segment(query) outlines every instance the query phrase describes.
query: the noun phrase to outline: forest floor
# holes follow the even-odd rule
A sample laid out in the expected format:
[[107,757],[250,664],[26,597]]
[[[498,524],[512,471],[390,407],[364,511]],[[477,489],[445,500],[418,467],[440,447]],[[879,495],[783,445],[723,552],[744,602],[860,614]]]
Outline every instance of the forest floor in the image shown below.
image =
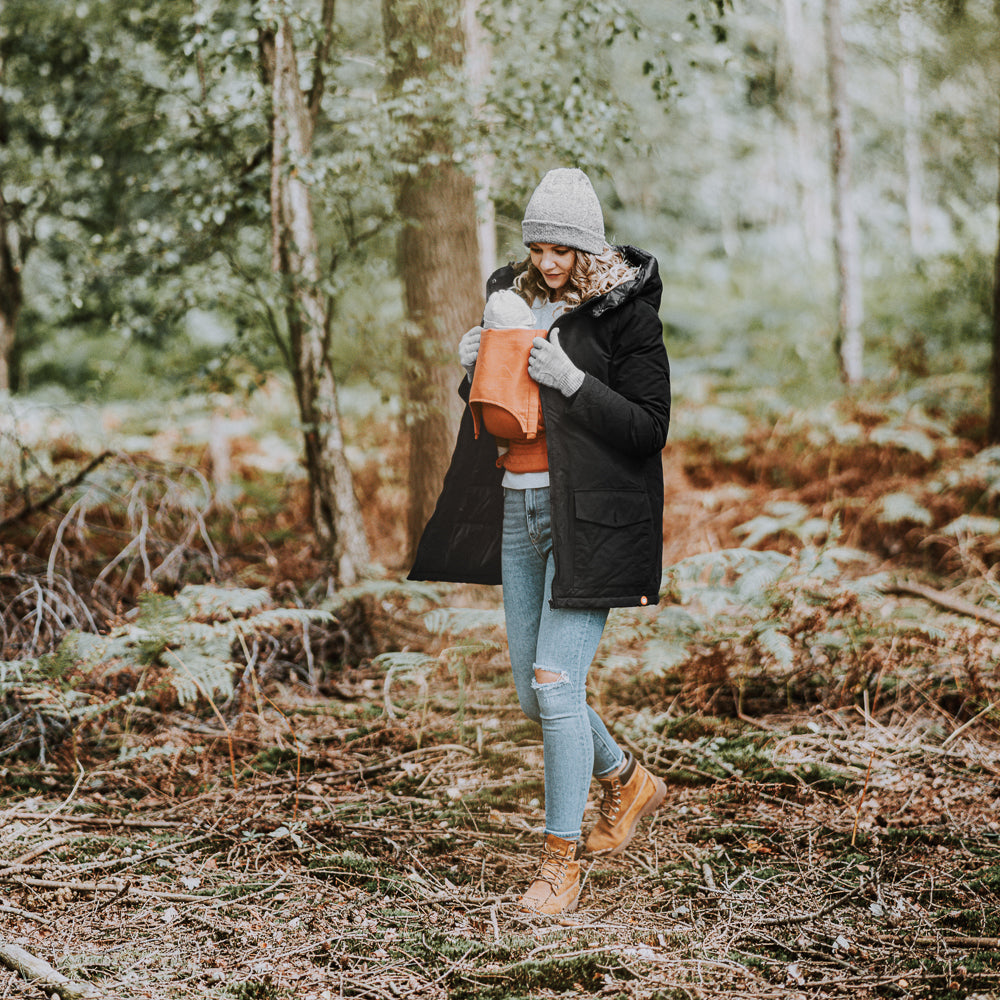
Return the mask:
[[[611,999],[1000,998],[1000,597],[994,573],[999,460],[958,429],[909,414],[909,425],[858,405],[822,435],[792,423],[745,429],[724,448],[691,434],[668,445],[664,602],[659,609],[614,612],[592,674],[592,701],[621,741],[667,781],[667,798],[620,858],[586,860],[580,909],[565,918],[535,918],[516,908],[538,850],[544,815],[540,733],[519,715],[508,678],[498,595],[492,588],[414,588],[401,582],[398,457],[386,455],[384,425],[355,429],[366,515],[385,579],[347,595],[330,595],[301,532],[305,490],[261,475],[243,488],[240,526],[187,512],[174,523],[188,566],[216,563],[204,582],[268,596],[271,605],[324,610],[327,617],[254,635],[240,632],[232,686],[186,699],[164,663],[188,639],[164,640],[149,652],[154,619],[174,630],[219,627],[219,611],[136,605],[142,556],[128,545],[130,516],[148,533],[147,569],[175,568],[158,586],[166,599],[187,583],[149,493],[122,512],[78,504],[71,489],[28,512],[23,491],[7,493],[0,579],[5,618],[0,690],[0,998],[89,995],[122,998],[539,998],[599,996]],[[99,630],[122,639],[144,622],[145,659],[73,657],[42,610],[80,595],[88,571]],[[99,571],[119,555],[115,605]],[[60,469],[82,468],[95,454],[72,447]],[[178,472],[158,487],[176,516]],[[251,435],[233,442],[233,455],[254,453]],[[254,614],[234,601],[228,619],[250,621]]]

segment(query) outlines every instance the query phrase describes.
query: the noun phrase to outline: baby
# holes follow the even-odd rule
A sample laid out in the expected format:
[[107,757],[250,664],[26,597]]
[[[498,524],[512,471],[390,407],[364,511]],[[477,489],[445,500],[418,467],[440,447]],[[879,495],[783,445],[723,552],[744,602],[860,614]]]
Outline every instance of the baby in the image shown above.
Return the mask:
[[536,321],[531,309],[525,300],[514,291],[509,289],[495,292],[490,295],[485,305],[483,327],[489,329],[535,328]]
[[477,438],[482,425],[496,437],[503,462],[511,442],[537,441],[541,430],[541,413],[537,384],[528,376],[528,359],[534,339],[539,335],[534,314],[526,302],[513,290],[501,290],[489,295],[484,312],[483,329],[469,396]]

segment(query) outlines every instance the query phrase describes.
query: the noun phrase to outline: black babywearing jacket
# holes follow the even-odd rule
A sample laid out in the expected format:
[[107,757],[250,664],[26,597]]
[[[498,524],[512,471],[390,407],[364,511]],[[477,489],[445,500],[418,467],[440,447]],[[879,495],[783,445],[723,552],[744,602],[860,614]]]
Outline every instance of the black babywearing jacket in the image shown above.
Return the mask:
[[[554,323],[562,348],[585,376],[581,388],[568,399],[555,389],[539,386],[548,451],[555,572],[550,603],[553,608],[603,608],[654,604],[659,601],[663,540],[663,481],[661,453],[667,439],[670,411],[669,365],[658,315],[662,286],[655,257],[642,250],[625,245],[618,248],[637,276],[561,315]],[[503,495],[495,438],[484,432],[476,439],[468,402],[470,383],[464,377],[459,391],[466,403],[453,456],[435,509],[420,539],[409,580],[500,584]],[[493,273],[487,284],[487,295],[512,286],[516,272],[510,264]]]

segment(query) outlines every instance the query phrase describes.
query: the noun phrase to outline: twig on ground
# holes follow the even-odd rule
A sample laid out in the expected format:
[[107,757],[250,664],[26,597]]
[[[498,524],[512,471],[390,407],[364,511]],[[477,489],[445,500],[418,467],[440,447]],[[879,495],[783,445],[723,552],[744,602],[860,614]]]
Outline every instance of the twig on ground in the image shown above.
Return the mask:
[[1000,626],[1000,613],[979,606],[961,597],[914,582],[896,579],[885,589],[887,593],[905,594],[920,597],[953,612],[978,619],[993,625]]
[[44,842],[38,845],[19,857],[14,859],[11,863],[13,865],[22,865],[40,856],[57,847],[62,846],[70,842],[73,838],[66,836],[59,836]]
[[19,974],[25,979],[41,986],[50,994],[56,994],[64,1000],[82,1000],[101,997],[102,993],[93,985],[74,982],[46,962],[17,945],[0,940],[0,962]]
[[[89,893],[111,892],[117,894],[122,890],[122,884],[105,884],[101,883],[24,878],[14,876],[0,878],[1,882],[9,882],[41,888],[66,889],[78,892]],[[152,898],[170,901],[211,903],[218,897],[170,892],[161,892],[148,889],[132,889],[132,894],[146,898]]]
[[8,904],[0,904],[0,913],[6,913],[18,916],[41,923],[46,924],[50,923],[50,917],[31,912]]
[[47,494],[37,501],[28,502],[17,512],[0,521],[0,531],[26,518],[36,511],[54,503],[67,492],[77,486],[96,468],[115,453],[107,449],[94,458],[81,470],[74,476],[64,482],[58,484]]
[[3,821],[17,820],[64,823],[73,825],[98,826],[112,830],[121,828],[144,829],[177,829],[190,826],[188,822],[134,819],[127,817],[109,817],[66,815],[44,812],[11,810],[0,816]]

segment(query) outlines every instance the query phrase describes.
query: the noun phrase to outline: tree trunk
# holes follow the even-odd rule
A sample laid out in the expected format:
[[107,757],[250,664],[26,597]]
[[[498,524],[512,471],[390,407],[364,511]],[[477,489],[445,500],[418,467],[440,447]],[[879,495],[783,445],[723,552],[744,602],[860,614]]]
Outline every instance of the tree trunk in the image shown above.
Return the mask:
[[[998,242],[994,265],[992,308],[992,350],[990,370],[990,407],[987,431],[989,444],[1000,444],[1000,232],[998,232]],[[998,205],[1000,205],[1000,187],[998,187]]]
[[860,235],[853,197],[852,162],[851,111],[847,93],[845,57],[840,0],[825,0],[824,18],[831,114],[831,164],[834,194],[834,250],[837,270],[838,320],[837,338],[842,376],[848,385],[855,385],[863,379],[863,344],[861,326],[863,319]]
[[280,16],[274,32],[262,35],[262,50],[265,74],[272,90],[272,161],[271,178],[272,266],[286,284],[285,309],[292,355],[293,375],[305,443],[305,453],[310,489],[312,523],[321,554],[330,563],[337,585],[353,584],[369,564],[369,551],[360,510],[346,456],[335,381],[329,356],[328,306],[319,288],[320,268],[310,191],[299,170],[308,164],[312,149],[313,120],[299,81],[293,32],[287,16]]
[[[436,502],[451,453],[460,412],[456,388],[462,371],[457,364],[457,345],[461,335],[481,318],[483,302],[474,181],[454,164],[452,140],[446,125],[419,132],[400,154],[412,172],[403,173],[396,198],[403,226],[399,244],[399,259],[408,316],[403,394],[409,442],[407,541],[411,556]],[[399,94],[408,80],[419,80],[422,87],[450,88],[465,71],[461,0],[383,0],[383,15],[387,46],[392,62],[389,85]]]
[[827,252],[830,224],[829,202],[825,200],[814,151],[818,145],[817,127],[806,101],[809,90],[806,77],[810,59],[810,48],[803,23],[802,0],[783,0],[783,22],[789,70],[789,97],[795,154],[794,171],[800,215],[800,223],[803,245],[810,258],[816,261],[823,259]]
[[10,392],[15,388],[14,367],[17,325],[23,299],[22,278],[16,252],[10,238],[12,224],[6,217],[6,204],[0,192],[0,393]]
[[[492,195],[493,157],[484,152],[477,156],[474,163],[474,175],[477,216],[477,227],[480,255],[481,274],[483,286],[497,266],[496,213]],[[478,0],[463,0],[463,18],[467,51],[467,64],[471,90],[471,99],[478,115],[483,106],[492,57],[491,49],[477,15]]]
[[898,22],[903,51],[900,67],[900,79],[902,95],[904,136],[904,158],[907,182],[906,193],[906,204],[910,239],[912,252],[917,257],[923,256],[926,250],[927,214],[923,192],[923,158],[920,136],[920,128],[922,113],[919,90],[918,31],[918,22],[910,0],[904,0]]

